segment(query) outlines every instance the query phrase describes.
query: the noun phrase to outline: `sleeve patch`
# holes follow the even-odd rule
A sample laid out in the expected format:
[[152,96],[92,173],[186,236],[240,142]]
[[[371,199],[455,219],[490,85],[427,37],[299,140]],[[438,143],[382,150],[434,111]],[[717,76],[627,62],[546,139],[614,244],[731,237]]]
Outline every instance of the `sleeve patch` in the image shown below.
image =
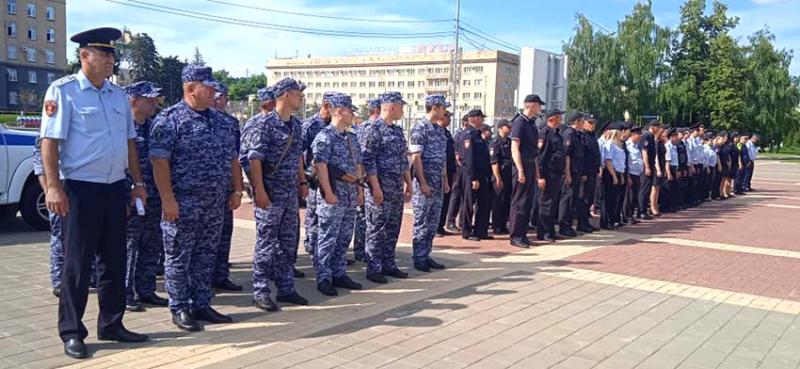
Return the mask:
[[54,100],[46,100],[44,103],[45,110],[45,114],[49,117],[51,117],[57,113],[58,109],[58,105],[56,101]]

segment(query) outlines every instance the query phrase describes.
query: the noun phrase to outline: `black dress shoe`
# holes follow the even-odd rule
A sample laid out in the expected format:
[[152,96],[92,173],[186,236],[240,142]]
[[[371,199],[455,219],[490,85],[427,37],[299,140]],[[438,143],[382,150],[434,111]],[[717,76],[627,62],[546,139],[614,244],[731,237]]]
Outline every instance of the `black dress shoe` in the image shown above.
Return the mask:
[[461,228],[454,224],[450,224],[446,226],[446,229],[452,230],[457,232],[461,230]]
[[650,214],[645,214],[641,216],[641,219],[650,220],[654,219],[653,218]]
[[405,279],[408,278],[408,274],[404,272],[397,268],[396,268],[381,272],[383,275],[401,279]]
[[293,272],[294,278],[303,278],[305,277],[305,273],[295,268],[293,268]]
[[521,239],[520,239],[515,238],[510,241],[511,246],[522,248],[528,248],[531,246],[527,243],[526,243]]
[[229,279],[222,280],[224,281],[213,283],[212,287],[219,290],[230,291],[242,291],[243,287],[240,285],[238,285],[233,282]]
[[577,230],[577,231],[585,233],[592,233],[596,231],[596,229],[592,227],[579,227]]
[[145,309],[143,305],[136,301],[132,301],[134,302],[126,303],[126,310],[132,312],[140,312],[145,311]]
[[98,282],[94,280],[90,280],[89,284],[89,288],[94,289],[96,289],[98,286]]
[[173,314],[172,319],[173,322],[179,329],[192,332],[200,331],[200,326],[196,320],[192,318],[191,314],[186,310],[182,310],[177,313]]
[[280,310],[279,306],[274,302],[270,296],[264,296],[266,297],[255,299],[253,301],[253,305],[262,310],[270,312],[276,312]]
[[52,291],[52,293],[55,297],[60,298],[61,290],[61,288],[59,287],[54,287]]
[[422,272],[430,272],[431,270],[427,263],[425,262],[414,262],[414,269],[415,269]]
[[317,284],[317,290],[321,293],[327,296],[338,296],[338,293],[331,283],[331,282],[326,280],[321,282]]
[[361,284],[352,280],[350,277],[345,275],[341,277],[334,277],[332,281],[334,287],[338,288],[342,288],[350,290],[360,290],[363,288]]
[[640,221],[633,218],[630,219],[630,224],[633,225],[639,224],[640,222]]
[[153,295],[141,297],[141,295],[138,299],[139,302],[142,303],[155,306],[168,306],[169,302],[169,300],[161,297],[155,294],[153,294]]
[[467,240],[474,241],[479,241],[481,240],[480,237],[473,235],[462,235],[462,238]]
[[494,238],[493,236],[487,235],[481,235],[477,237],[480,239],[478,240],[493,240]]
[[505,229],[497,229],[492,232],[496,235],[505,235],[509,234],[509,231]]
[[388,281],[386,277],[379,273],[367,273],[366,275],[366,279],[375,283],[381,284],[385,284],[389,282]]
[[83,359],[88,357],[88,352],[86,347],[83,341],[77,338],[73,338],[68,340],[64,344],[64,353],[68,356],[77,359]]
[[448,231],[447,230],[443,228],[439,228],[436,233],[441,236],[448,236],[453,235],[453,233]]
[[576,232],[571,228],[564,228],[564,229],[559,231],[559,234],[562,236],[570,238],[573,238],[578,236]]
[[426,261],[428,267],[432,269],[444,269],[446,268],[445,265],[438,263],[433,259],[432,258],[428,258]]
[[545,234],[541,237],[539,239],[546,242],[555,242],[556,240],[556,239],[552,234],[548,233],[546,234]]
[[113,341],[125,343],[138,343],[147,341],[149,339],[147,335],[140,334],[132,332],[123,327],[114,332],[108,332],[98,333],[98,340],[103,341]]
[[234,321],[230,316],[220,313],[211,307],[210,306],[205,308],[197,310],[192,310],[192,316],[195,320],[204,321],[211,323],[223,324],[226,323],[231,323]]
[[276,296],[276,301],[281,302],[290,303],[296,305],[301,305],[303,306],[308,305],[308,300],[300,295],[295,291],[294,291],[287,295],[280,295]]

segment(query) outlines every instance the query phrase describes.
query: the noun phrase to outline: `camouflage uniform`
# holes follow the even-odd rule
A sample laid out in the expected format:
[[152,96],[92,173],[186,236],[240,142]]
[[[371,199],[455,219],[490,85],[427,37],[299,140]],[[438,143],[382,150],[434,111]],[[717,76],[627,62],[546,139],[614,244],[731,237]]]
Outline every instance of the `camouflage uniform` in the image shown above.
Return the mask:
[[[314,255],[314,249],[318,242],[319,221],[317,211],[317,205],[316,188],[309,188],[309,194],[306,199],[306,208],[304,224],[305,230],[304,248],[309,255]],[[305,169],[307,170],[313,167],[313,159],[314,155],[312,145],[312,143],[319,132],[329,124],[318,113],[302,122],[302,130],[303,153],[305,156]],[[326,92],[323,97],[324,102],[332,93]]]
[[271,188],[270,205],[265,209],[255,208],[255,214],[257,233],[254,257],[254,271],[253,280],[254,298],[259,299],[270,296],[269,280],[275,281],[279,295],[287,295],[294,292],[294,281],[293,270],[299,235],[299,211],[297,194],[298,186],[298,163],[303,147],[300,121],[293,115],[288,122],[283,122],[276,111],[265,114],[260,114],[253,117],[246,123],[242,131],[240,161],[258,160],[262,162],[263,179],[251,178],[252,181],[263,180],[266,187]]
[[[432,191],[431,196],[426,196],[421,191],[419,181],[415,178],[413,182],[413,192],[412,203],[414,216],[413,233],[413,263],[426,263],[430,256],[433,240],[438,227],[443,198],[443,179],[442,175],[446,159],[446,152],[447,138],[444,132],[426,118],[424,118],[412,127],[411,133],[410,152],[415,153],[421,153],[421,162],[426,182]],[[430,106],[435,104],[449,106],[441,95],[431,95],[425,103]],[[412,174],[416,174],[412,168]]]
[[[333,205],[326,204],[322,191],[317,191],[317,198],[319,218],[319,239],[315,251],[314,260],[317,282],[329,281],[346,275],[346,260],[345,255],[351,239],[354,227],[357,202],[357,185],[328,177],[335,188],[337,203]],[[312,144],[315,164],[322,163],[350,174],[357,174],[357,165],[361,164],[360,149],[355,134],[348,132],[338,132],[334,126],[329,125],[318,134]]]
[[[137,297],[149,297],[154,295],[156,290],[156,274],[158,267],[158,253],[163,247],[160,225],[161,215],[161,202],[153,176],[152,164],[149,159],[149,152],[148,143],[152,120],[148,118],[141,124],[134,124],[138,136],[134,139],[138,155],[140,171],[148,193],[148,200],[145,206],[145,216],[139,216],[135,207],[131,208],[127,224],[127,240],[126,301],[129,305],[134,302]],[[128,86],[124,89],[129,98],[138,96],[149,97],[158,97],[160,89],[154,87],[152,83],[143,81]],[[128,188],[133,187],[133,178],[127,173]]]
[[[236,156],[233,129],[219,112],[209,108],[203,112],[207,117],[193,109],[184,100],[162,111],[155,120],[150,135],[150,159],[169,159],[173,190],[180,209],[179,218],[173,222],[161,221],[165,254],[165,284],[169,297],[170,310],[174,314],[189,308],[198,310],[209,307],[212,294],[210,285],[222,224],[227,195],[230,189],[231,173],[231,162]],[[191,72],[193,65],[184,69],[184,74]],[[208,72],[207,81],[210,77],[210,68],[206,68]]]
[[[366,191],[365,200],[366,220],[367,224],[366,235],[367,274],[389,271],[397,268],[395,261],[395,250],[403,216],[404,192],[404,175],[409,169],[407,156],[408,148],[402,127],[385,122],[381,117],[359,130],[359,141],[361,145],[364,169],[367,175],[377,176],[385,201],[377,207],[370,191]],[[382,103],[405,103],[398,93],[387,93],[382,96]]]
[[[366,253],[365,249],[366,233],[365,204],[357,207],[356,213],[353,242],[353,253],[355,258],[361,260],[366,260]],[[370,124],[373,121],[370,119],[358,125],[353,126],[353,132],[358,136],[360,130]],[[380,108],[380,99],[368,100],[367,106],[371,110]]]
[[[229,260],[232,237],[233,229],[233,211],[228,208],[227,203],[225,207],[219,245],[217,249],[212,279],[212,283],[219,283],[228,280],[230,276],[230,265]],[[235,142],[235,147],[237,154],[240,150],[240,133],[239,120],[232,115],[224,111],[219,111],[225,121],[231,126]],[[226,200],[234,192],[231,186],[227,192]]]

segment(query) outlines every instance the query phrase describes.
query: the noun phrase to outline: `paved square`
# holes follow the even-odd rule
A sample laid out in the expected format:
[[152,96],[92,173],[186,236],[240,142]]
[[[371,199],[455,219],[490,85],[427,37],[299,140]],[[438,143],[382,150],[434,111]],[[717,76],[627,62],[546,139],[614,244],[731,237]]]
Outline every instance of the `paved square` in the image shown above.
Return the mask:
[[132,345],[98,342],[94,334],[98,302],[91,294],[86,316],[92,358],[81,362],[64,357],[56,329],[57,301],[51,294],[48,273],[48,234],[30,231],[20,220],[2,220],[0,232],[0,367],[19,368],[83,367],[102,368],[230,368],[237,367],[294,368],[659,368],[800,368],[800,228],[795,224],[800,208],[800,164],[762,160],[756,169],[755,192],[726,201],[708,203],[700,207],[614,232],[602,232],[523,251],[509,247],[507,237],[493,241],[469,242],[455,236],[435,240],[435,254],[449,269],[424,275],[410,268],[410,208],[406,211],[398,254],[399,262],[413,277],[379,286],[365,281],[362,263],[350,267],[350,274],[367,288],[330,299],[316,292],[308,257],[301,254],[298,266],[310,276],[297,282],[299,292],[312,301],[308,307],[285,307],[281,313],[263,313],[250,305],[254,224],[249,204],[237,212],[232,253],[232,279],[246,286],[243,293],[220,293],[213,299],[213,305],[236,320],[232,325],[206,325],[205,331],[190,334],[173,327],[167,308],[149,307],[146,312],[125,314],[126,327],[151,335],[151,342]]

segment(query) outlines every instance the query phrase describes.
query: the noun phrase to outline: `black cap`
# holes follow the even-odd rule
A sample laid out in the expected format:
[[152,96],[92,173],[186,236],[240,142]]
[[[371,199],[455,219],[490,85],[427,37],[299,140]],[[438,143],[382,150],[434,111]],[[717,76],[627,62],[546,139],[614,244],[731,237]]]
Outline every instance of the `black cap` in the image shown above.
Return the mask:
[[91,29],[76,34],[71,37],[70,40],[79,44],[79,47],[92,47],[107,52],[115,52],[115,42],[122,37],[122,33],[118,28],[104,27],[102,28]]
[[467,118],[476,117],[481,117],[485,118],[486,116],[482,111],[481,109],[474,109],[470,111],[469,111],[466,116]]
[[579,112],[575,112],[569,116],[568,122],[571,123],[571,124],[576,122],[577,121],[585,118],[585,116],[583,113]]
[[667,137],[671,137],[677,134],[677,129],[675,128],[671,128],[667,130]]
[[534,94],[529,94],[531,95],[527,95],[524,100],[524,103],[534,103],[534,102],[538,103],[542,105],[546,105],[544,101],[542,101],[540,97],[538,95]]
[[606,131],[604,130],[611,129],[608,127],[612,124],[611,123],[610,121],[606,121],[608,122],[601,123],[598,128],[598,131],[601,132]]
[[501,119],[498,123],[497,126],[498,128],[507,127],[511,127],[511,124],[509,120],[505,119]]
[[696,124],[689,127],[689,129],[694,130],[696,130],[702,127],[704,128],[705,127],[703,123],[701,121],[700,123],[696,123]]
[[608,125],[608,129],[615,130],[624,130],[626,126],[625,122],[619,121],[611,123]]
[[635,126],[630,128],[630,132],[633,134],[638,134],[642,133],[642,131],[643,127],[639,126]]
[[661,127],[661,122],[658,120],[652,120],[648,123],[647,127]]
[[469,117],[469,116],[470,115],[466,114],[463,116],[462,117],[461,121],[463,122],[467,122]]
[[553,117],[553,116],[565,114],[563,113],[565,112],[559,109],[555,108],[553,109],[551,109],[547,110],[546,114],[545,114],[547,118]]

